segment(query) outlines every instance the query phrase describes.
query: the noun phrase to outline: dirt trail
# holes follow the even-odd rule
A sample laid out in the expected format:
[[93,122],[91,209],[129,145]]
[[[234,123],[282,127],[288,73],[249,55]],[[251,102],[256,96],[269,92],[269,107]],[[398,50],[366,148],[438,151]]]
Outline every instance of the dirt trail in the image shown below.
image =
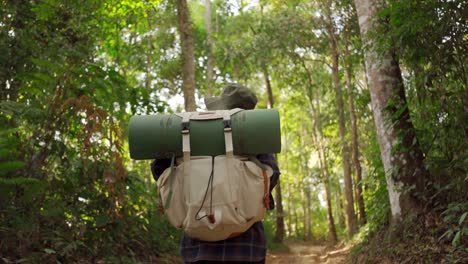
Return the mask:
[[319,245],[303,242],[287,242],[286,244],[290,251],[286,253],[268,253],[267,257],[266,264],[302,264],[325,263],[332,264],[345,263],[346,256],[349,252],[349,248],[345,247],[336,249],[332,248],[328,248],[323,245]]

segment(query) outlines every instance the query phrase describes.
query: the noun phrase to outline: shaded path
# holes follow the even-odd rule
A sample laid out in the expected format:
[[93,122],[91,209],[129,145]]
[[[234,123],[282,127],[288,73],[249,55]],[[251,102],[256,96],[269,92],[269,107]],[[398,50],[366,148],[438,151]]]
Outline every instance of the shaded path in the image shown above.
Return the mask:
[[348,247],[335,249],[333,248],[328,248],[324,245],[320,245],[304,242],[286,242],[286,246],[289,248],[289,252],[285,253],[268,253],[267,258],[266,264],[300,264],[323,263],[328,263],[332,264],[345,263],[346,256],[350,252]]

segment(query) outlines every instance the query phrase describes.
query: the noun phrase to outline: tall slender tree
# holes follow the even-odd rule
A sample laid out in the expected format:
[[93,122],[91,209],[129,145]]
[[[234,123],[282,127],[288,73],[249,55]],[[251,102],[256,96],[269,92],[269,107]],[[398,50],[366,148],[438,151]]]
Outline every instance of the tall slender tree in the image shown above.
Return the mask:
[[183,88],[185,111],[196,111],[195,92],[195,73],[194,50],[194,46],[193,33],[189,9],[188,10],[187,0],[177,0],[177,5],[178,27],[180,35],[181,46],[182,52],[182,66]]
[[346,216],[348,232],[348,236],[350,239],[356,231],[356,216],[354,208],[353,187],[352,183],[350,157],[349,148],[346,137],[346,124],[344,110],[344,103],[339,71],[339,61],[340,53],[338,49],[338,42],[336,34],[336,27],[332,18],[331,1],[324,2],[325,20],[326,29],[329,37],[329,45],[332,62],[331,68],[332,72],[333,85],[336,99],[338,119],[341,150],[343,174],[344,182],[345,186]]
[[311,108],[313,112],[315,117],[314,126],[314,130],[316,130],[320,136],[317,140],[319,147],[319,161],[321,169],[322,179],[325,188],[325,192],[327,208],[328,228],[329,226],[328,238],[331,243],[335,244],[338,240],[333,212],[331,197],[332,197],[331,190],[330,173],[329,173],[327,157],[323,137],[323,130],[321,118],[321,112],[319,103],[315,100],[316,107],[313,107],[314,102],[311,102]]
[[358,131],[356,114],[354,104],[353,84],[352,79],[352,66],[350,61],[349,40],[349,29],[345,26],[344,35],[344,59],[346,79],[346,88],[348,95],[348,107],[351,124],[352,146],[352,158],[356,173],[356,185],[355,183],[356,196],[359,212],[359,219],[361,224],[366,223],[366,217],[364,201],[363,197],[362,178],[362,169],[359,157],[360,156],[359,149]]
[[377,52],[377,42],[371,33],[388,26],[385,21],[378,19],[378,13],[384,6],[384,1],[374,0],[355,0],[361,35],[366,46],[365,55],[366,70],[368,76],[375,126],[376,126],[381,155],[386,175],[387,187],[390,200],[392,219],[397,221],[410,212],[418,212],[422,206],[422,202],[418,195],[422,194],[424,187],[424,181],[428,173],[424,166],[424,155],[420,148],[409,113],[401,72],[394,50],[390,48],[381,48]]
[[[275,188],[276,208],[277,217],[276,218],[276,228],[275,241],[282,244],[284,237],[285,233],[284,212],[282,200],[281,184],[279,180]],[[264,67],[263,72],[264,70],[264,78],[268,96],[267,102],[268,108],[274,108],[274,102],[273,95],[270,78],[268,72],[267,67]]]
[[313,122],[312,135],[313,143],[318,146],[318,151],[319,163],[321,178],[325,191],[325,195],[327,207],[328,231],[328,239],[333,245],[338,241],[333,213],[333,209],[332,205],[331,196],[330,176],[328,168],[325,147],[323,136],[323,130],[321,118],[320,104],[317,99],[318,95],[313,93],[314,86],[311,73],[303,60],[301,64],[306,73],[308,85],[308,89],[306,89],[306,94],[309,107],[309,113]]
[[210,98],[213,94],[213,90],[214,80],[213,76],[214,72],[214,65],[213,44],[212,21],[212,7],[211,0],[205,0],[205,23],[207,35],[206,34],[207,53],[206,76],[206,96]]
[[[310,152],[307,148],[302,148],[300,152],[301,157],[300,159],[301,167],[300,165],[301,173],[304,177],[304,179],[302,182],[301,194],[303,210],[304,215],[303,216],[303,223],[304,229],[303,236],[303,240],[306,241],[310,240],[312,238],[311,223],[311,183],[310,185],[311,180],[310,175],[311,175],[308,163]],[[306,146],[305,142],[304,137],[300,137],[300,142],[302,146]],[[307,130],[303,125],[301,133],[303,135],[307,135]]]

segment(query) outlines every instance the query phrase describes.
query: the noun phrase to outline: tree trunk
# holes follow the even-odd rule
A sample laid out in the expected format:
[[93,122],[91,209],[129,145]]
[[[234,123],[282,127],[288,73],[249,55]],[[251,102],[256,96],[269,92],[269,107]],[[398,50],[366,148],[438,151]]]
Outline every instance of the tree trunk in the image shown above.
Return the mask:
[[269,73],[267,68],[264,64],[263,69],[263,71],[265,79],[265,83],[267,92],[268,99],[267,102],[267,106],[269,109],[273,108],[274,104],[274,102],[272,90],[271,83],[269,77]]
[[313,95],[312,91],[313,89],[313,83],[311,75],[303,60],[302,65],[308,76],[309,87],[306,92],[308,99],[310,110],[309,110],[313,123],[312,135],[314,140],[314,144],[318,146],[319,161],[321,177],[322,181],[324,185],[327,204],[328,228],[329,226],[328,239],[332,244],[336,244],[337,240],[337,236],[335,224],[333,214],[333,210],[331,201],[330,180],[330,176],[328,171],[326,155],[325,151],[325,147],[322,139],[323,133],[322,128],[320,106],[318,101],[316,101],[316,107],[314,104],[314,100],[317,96]]
[[283,208],[282,201],[281,187],[280,180],[278,180],[278,183],[275,188],[276,210],[277,211],[276,218],[276,232],[274,240],[278,243],[282,243],[284,238],[285,229],[284,218],[284,212]]
[[[331,199],[331,194],[330,175],[328,169],[325,147],[321,139],[319,139],[319,149],[320,147],[319,156],[319,162],[321,163],[322,179],[325,188],[325,192],[327,205],[327,211],[329,231],[329,235],[328,237],[332,244],[336,244],[338,240],[337,237],[336,228],[334,220]],[[321,121],[320,116],[321,111],[320,110],[320,106],[318,102],[316,108],[315,106],[316,112],[316,119],[315,117],[318,132],[321,138],[323,134]]]
[[307,207],[306,202],[305,187],[304,187],[302,188],[301,189],[301,196],[302,202],[301,202],[303,214],[302,221],[303,219],[303,235],[302,237],[303,241],[307,241],[308,226],[307,217]]
[[[150,96],[151,90],[151,84],[152,80],[151,76],[152,56],[153,47],[152,42],[152,36],[148,34],[147,38],[148,44],[146,55],[145,76],[145,88],[149,99]],[[151,17],[152,16],[149,12],[147,15],[147,21],[149,30],[152,30]]]
[[[284,218],[284,212],[282,203],[281,182],[279,179],[277,185],[275,188],[276,209],[277,213],[276,223],[277,229],[276,227],[276,232],[274,240],[279,243],[282,243],[284,238],[285,229]],[[268,72],[266,67],[264,67],[264,71],[265,83],[267,89],[268,97],[268,108],[272,108],[274,107],[274,103],[272,93],[272,89],[270,80]]]
[[190,15],[186,0],[177,0],[177,11],[180,37],[181,41],[182,59],[182,68],[183,86],[184,102],[186,111],[196,111],[195,92],[195,73],[194,54],[193,37],[191,21]]
[[335,33],[335,27],[332,20],[330,6],[326,5],[327,29],[329,36],[329,42],[332,61],[332,69],[333,85],[336,97],[337,110],[338,118],[340,139],[342,159],[344,183],[345,185],[346,216],[348,233],[348,237],[351,238],[356,231],[356,217],[354,207],[353,190],[351,174],[351,169],[349,149],[346,138],[346,129],[345,122],[344,105],[342,91],[339,74],[339,56],[338,45]]
[[356,198],[359,210],[359,217],[361,225],[366,223],[366,216],[363,196],[362,181],[362,168],[359,159],[359,146],[357,124],[357,120],[355,111],[354,106],[354,98],[352,86],[352,72],[351,63],[346,63],[346,59],[350,57],[349,53],[348,40],[348,33],[345,28],[344,38],[345,40],[345,57],[346,87],[348,94],[348,104],[349,112],[351,123],[352,145],[352,158],[356,172],[356,182],[355,186],[356,194]]
[[[299,223],[298,218],[297,207],[294,207],[294,220],[295,224],[294,227],[294,231],[295,237],[299,237]],[[276,242],[276,237],[275,240]]]
[[325,193],[326,197],[327,209],[328,224],[329,230],[328,238],[329,240],[333,245],[337,243],[338,239],[333,215],[331,197],[330,183],[329,176],[327,176],[324,181]]
[[306,240],[309,241],[312,239],[311,216],[311,193],[310,186],[307,186],[305,191],[306,201],[306,219],[307,229],[306,236]]
[[[327,215],[329,232],[328,233],[328,239],[333,245],[338,241],[333,213],[333,208],[331,200],[331,195],[330,178],[328,170],[327,161],[325,152],[325,148],[320,140],[322,139],[316,139],[317,144],[319,147],[318,155],[319,153],[319,159],[320,171],[322,180],[325,190],[325,195],[327,206]],[[316,127],[318,127],[319,134],[322,134],[321,123],[320,121],[316,122],[318,118],[315,118]]]
[[[291,218],[293,205],[292,201],[291,182],[290,184],[289,179],[287,176],[286,181],[286,185],[288,189],[288,204],[286,214],[288,218],[287,225],[288,226],[284,226],[287,228],[287,236],[291,237],[293,232],[292,225],[292,220]],[[286,156],[284,160],[288,160]]]
[[[288,219],[286,228],[287,232],[284,233],[287,234],[287,236],[291,237],[293,232],[292,225],[292,218],[291,218],[293,207],[292,195],[290,178],[286,176],[286,182],[288,197],[289,197],[287,201],[287,210],[285,213],[285,217],[286,215]],[[286,141],[283,146],[284,150],[284,154],[285,160],[288,160],[288,153],[289,151],[288,146],[288,142]],[[286,172],[290,171],[289,170],[289,164],[287,161],[286,166]],[[287,136],[288,132],[289,131],[283,131]]]
[[214,80],[213,76],[214,72],[214,59],[213,54],[212,21],[212,9],[211,0],[205,0],[205,20],[207,35],[207,54],[206,77],[206,97],[210,97],[213,96]]
[[378,23],[384,22],[376,20],[380,2],[373,0],[355,0],[361,34],[363,40],[366,45],[365,58],[374,117],[382,158],[386,175],[387,187],[390,200],[392,220],[398,221],[404,216],[411,212],[420,212],[422,200],[417,195],[421,195],[424,189],[424,179],[428,176],[428,172],[424,167],[424,156],[419,146],[408,110],[400,68],[393,51],[389,49],[377,54],[375,41],[367,35],[377,29]]
[[[310,185],[308,180],[304,180],[302,188],[301,187],[302,202],[304,217],[303,216],[304,221],[304,225],[303,240],[305,241],[309,241],[311,237],[310,216],[311,197],[310,190]],[[305,178],[309,177],[309,170],[307,165],[309,158],[308,154],[302,148],[301,160],[302,174]],[[301,137],[301,145],[305,146],[306,142],[303,141],[304,137]],[[304,126],[301,133],[305,136],[306,132]]]
[[346,224],[345,214],[343,213],[345,209],[344,209],[341,185],[340,184],[338,180],[336,183],[337,189],[335,193],[337,207],[337,211],[336,209],[338,220],[338,224],[340,227],[344,227]]

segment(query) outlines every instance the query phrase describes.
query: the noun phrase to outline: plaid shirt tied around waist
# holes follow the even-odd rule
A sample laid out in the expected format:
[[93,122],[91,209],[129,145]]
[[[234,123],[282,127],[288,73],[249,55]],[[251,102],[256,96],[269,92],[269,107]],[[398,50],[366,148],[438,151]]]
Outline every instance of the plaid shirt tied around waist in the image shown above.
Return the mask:
[[[247,231],[236,237],[221,241],[210,242],[194,239],[184,234],[180,242],[180,253],[186,263],[195,262],[204,260],[220,262],[227,261],[250,262],[258,262],[264,260],[266,256],[266,239],[264,229],[262,222],[257,222],[250,227]],[[271,192],[278,182],[280,173],[275,156],[272,154],[261,154],[256,156],[260,162],[273,168],[273,174],[270,180],[270,208],[274,209],[274,202]],[[162,159],[152,162],[151,168],[154,178],[157,180],[164,170],[170,166],[170,160]]]

